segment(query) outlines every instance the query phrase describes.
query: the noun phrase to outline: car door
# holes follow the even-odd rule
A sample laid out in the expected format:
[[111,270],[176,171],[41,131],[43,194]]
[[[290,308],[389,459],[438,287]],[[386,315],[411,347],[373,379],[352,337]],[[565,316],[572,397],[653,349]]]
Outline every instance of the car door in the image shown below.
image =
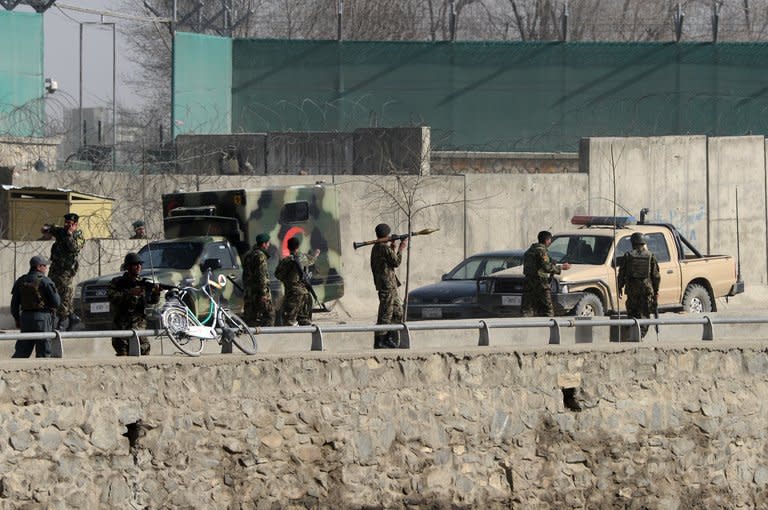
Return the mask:
[[[220,261],[220,267],[216,269],[212,269],[212,280],[216,282],[221,274],[226,278],[226,284],[224,288],[221,292],[223,304],[233,309],[238,310],[242,307],[242,290],[235,285],[232,280],[236,281],[240,286],[241,274],[241,269],[238,265],[232,249],[228,242],[214,242],[206,245],[201,256],[201,263],[205,263],[207,259],[216,259]],[[202,276],[205,278],[205,271]]]
[[[648,249],[655,255],[658,263],[661,279],[660,279],[658,303],[662,306],[676,304],[680,302],[680,268],[677,260],[672,260],[666,238],[663,233],[646,233],[647,245]],[[621,238],[617,246],[617,257],[623,256],[626,252],[631,250],[630,236],[626,236]],[[625,294],[622,300],[622,307],[625,306]]]

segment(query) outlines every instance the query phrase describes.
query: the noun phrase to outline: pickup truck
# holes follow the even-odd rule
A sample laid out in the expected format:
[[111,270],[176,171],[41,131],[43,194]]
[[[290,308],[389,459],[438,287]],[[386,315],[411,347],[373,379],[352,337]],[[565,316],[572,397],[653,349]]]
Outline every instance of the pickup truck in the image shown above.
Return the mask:
[[[551,286],[556,315],[600,316],[625,310],[625,298],[617,296],[616,260],[631,250],[630,236],[634,232],[641,232],[646,236],[649,249],[657,258],[661,275],[658,302],[659,311],[682,310],[693,313],[716,311],[716,298],[736,295],[744,291],[744,284],[739,277],[734,259],[727,255],[702,255],[673,225],[665,223],[644,223],[643,213],[638,224],[634,217],[575,216],[571,222],[581,228],[554,234],[549,250],[551,259],[557,263],[569,262],[572,268],[552,277]],[[477,283],[478,303],[489,316],[511,317],[520,315],[522,291],[524,278],[522,265],[492,274]]]
[[[141,276],[158,283],[173,285],[180,284],[201,287],[209,267],[215,279],[221,274],[236,281],[239,285],[242,280],[242,267],[237,251],[226,238],[213,236],[205,237],[200,236],[154,241],[143,247],[138,253],[143,262]],[[107,290],[112,279],[122,273],[114,273],[86,280],[77,284],[73,301],[74,310],[82,319],[87,330],[112,330],[112,312],[107,295]],[[222,303],[231,308],[237,313],[241,313],[243,300],[241,291],[230,281],[222,291]],[[273,295],[281,295],[280,282],[271,282]],[[195,310],[204,316],[207,309],[203,310],[202,297],[200,302],[192,305]]]

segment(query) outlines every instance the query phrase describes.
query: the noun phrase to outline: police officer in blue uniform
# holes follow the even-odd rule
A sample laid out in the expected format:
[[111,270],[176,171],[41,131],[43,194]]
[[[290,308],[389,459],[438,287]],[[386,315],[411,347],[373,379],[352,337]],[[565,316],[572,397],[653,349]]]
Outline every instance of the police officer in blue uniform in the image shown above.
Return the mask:
[[[56,309],[60,304],[60,297],[52,280],[46,276],[50,264],[49,260],[42,256],[33,256],[30,261],[30,269],[28,273],[18,278],[12,289],[11,312],[21,332],[53,332],[53,315]],[[15,345],[15,351],[12,358],[30,358],[33,348],[36,352],[36,357],[51,357],[51,339],[39,339],[37,340],[18,340]]]

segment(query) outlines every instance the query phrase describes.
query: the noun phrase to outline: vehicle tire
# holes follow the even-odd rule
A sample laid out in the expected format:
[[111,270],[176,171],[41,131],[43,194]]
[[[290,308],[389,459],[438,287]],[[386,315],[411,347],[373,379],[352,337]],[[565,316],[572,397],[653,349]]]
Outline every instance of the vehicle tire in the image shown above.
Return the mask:
[[231,340],[240,350],[247,354],[255,354],[258,350],[258,345],[255,337],[248,325],[237,315],[230,311],[221,310],[219,317],[219,326],[222,328],[229,328],[235,331]]
[[190,321],[186,309],[177,307],[170,307],[162,312],[162,323],[168,336],[173,344],[181,351],[190,356],[199,356],[203,349],[204,344],[204,340],[200,338],[188,335],[187,332],[190,325]]
[[707,313],[712,311],[712,301],[708,290],[703,286],[699,284],[689,284],[686,289],[683,298],[683,307],[685,312],[692,313]]
[[592,293],[586,293],[578,303],[574,309],[574,315],[582,317],[596,317],[604,315],[604,308],[600,297]]

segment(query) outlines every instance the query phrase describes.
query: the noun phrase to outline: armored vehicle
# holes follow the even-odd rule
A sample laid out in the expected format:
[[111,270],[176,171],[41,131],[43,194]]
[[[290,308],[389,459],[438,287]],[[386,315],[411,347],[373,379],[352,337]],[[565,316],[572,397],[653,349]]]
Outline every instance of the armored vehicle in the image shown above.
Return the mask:
[[[162,196],[165,240],[151,242],[138,253],[144,262],[142,276],[160,283],[200,286],[208,268],[212,269],[215,275],[222,274],[235,283],[224,287],[223,301],[238,314],[242,311],[242,258],[254,242],[258,233],[267,232],[270,236],[269,267],[273,297],[279,307],[283,287],[274,277],[274,270],[280,258],[288,255],[287,240],[297,235],[301,240],[300,252],[321,251],[312,269],[312,284],[318,299],[316,310],[324,310],[326,304],[344,296],[344,284],[341,272],[341,246],[337,191],[334,185],[318,184],[263,188],[170,193]],[[107,296],[107,288],[115,273],[84,281],[77,285],[75,296],[75,308],[88,329],[110,329],[112,316]],[[207,312],[201,304],[194,308],[203,318]]]

